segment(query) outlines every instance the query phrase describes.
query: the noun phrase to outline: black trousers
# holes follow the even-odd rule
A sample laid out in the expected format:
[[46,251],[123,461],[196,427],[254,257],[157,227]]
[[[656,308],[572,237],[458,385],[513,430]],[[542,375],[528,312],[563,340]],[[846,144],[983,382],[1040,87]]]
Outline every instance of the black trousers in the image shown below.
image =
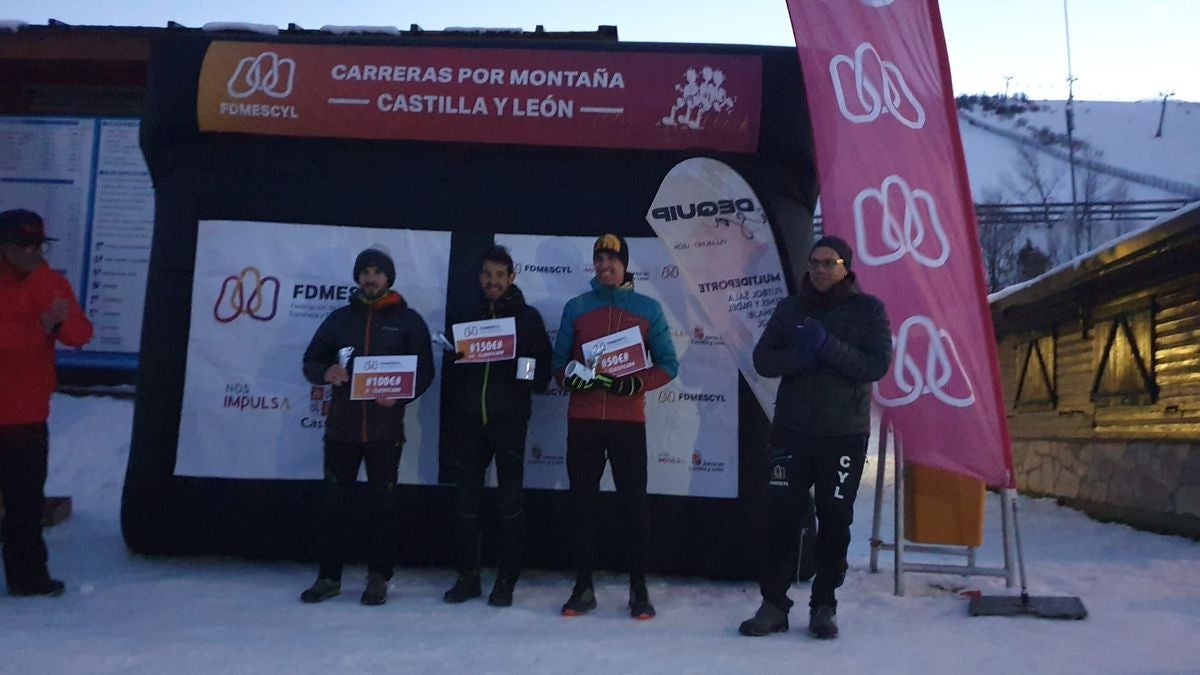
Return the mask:
[[573,535],[573,550],[578,580],[590,583],[596,562],[596,549],[599,526],[599,485],[606,461],[611,463],[614,483],[625,514],[625,529],[627,533],[626,561],[632,584],[645,584],[649,543],[649,512],[647,494],[647,443],[644,423],[585,420],[573,420],[568,422],[567,465],[569,484],[569,498]]
[[5,513],[3,524],[3,558],[6,580],[9,588],[34,585],[48,577],[47,564],[47,551],[42,534],[42,523],[44,507],[44,487],[47,476],[48,458],[48,426],[44,423],[23,425],[0,425],[0,483]]
[[864,467],[867,445],[867,436],[811,436],[789,439],[784,446],[773,450],[768,489],[769,504],[766,561],[759,587],[764,599],[787,611],[793,604],[786,592],[796,577],[800,531],[809,507],[808,490],[814,488],[817,525],[814,552],[815,574],[811,590],[810,606],[836,605],[835,591],[844,581],[854,503]]
[[402,446],[401,441],[373,441],[364,443],[326,442],[324,448],[324,475],[322,519],[319,529],[320,577],[340,581],[349,546],[350,523],[356,480],[360,465],[365,462],[367,475],[366,528],[370,533],[367,548],[367,561],[369,573],[391,578],[399,539],[399,518],[396,496],[396,485]]
[[497,470],[500,530],[497,565],[500,573],[515,576],[519,573],[524,546],[523,476],[527,421],[520,419],[492,419],[486,426],[472,425],[459,430],[458,445],[460,472],[455,494],[457,554],[457,568],[460,574],[478,574],[481,566],[481,546],[480,511],[487,469],[494,456]]

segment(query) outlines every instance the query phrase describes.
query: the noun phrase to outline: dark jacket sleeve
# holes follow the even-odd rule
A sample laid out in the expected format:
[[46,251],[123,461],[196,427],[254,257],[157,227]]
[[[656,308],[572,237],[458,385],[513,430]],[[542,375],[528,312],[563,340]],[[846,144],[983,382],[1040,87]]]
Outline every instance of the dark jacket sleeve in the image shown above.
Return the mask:
[[560,386],[563,384],[565,367],[571,359],[574,346],[574,324],[576,299],[572,299],[565,304],[560,321],[560,326],[556,336],[553,354],[552,371]]
[[313,336],[303,356],[303,373],[307,380],[314,385],[326,385],[324,378],[325,371],[337,360],[337,348],[334,327],[336,311],[325,318]]
[[790,312],[786,300],[777,306],[753,351],[753,363],[758,374],[764,377],[778,377],[790,375],[801,370],[802,362],[799,350],[786,345],[784,336],[788,326]]
[[411,310],[412,322],[410,337],[410,347],[417,356],[417,363],[416,382],[414,394],[414,399],[422,395],[428,388],[433,381],[434,371],[431,340],[431,336],[425,321],[417,312]]
[[526,331],[524,337],[528,342],[528,355],[536,359],[535,375],[531,386],[533,391],[540,394],[545,392],[552,374],[552,366],[553,352],[543,320],[539,312],[534,307],[526,306]]
[[852,380],[865,383],[874,382],[885,376],[891,363],[892,349],[892,336],[888,318],[883,303],[872,296],[864,296],[864,300],[870,304],[865,311],[860,334],[862,338],[853,345],[830,333],[825,344],[818,353],[818,357],[823,363]]

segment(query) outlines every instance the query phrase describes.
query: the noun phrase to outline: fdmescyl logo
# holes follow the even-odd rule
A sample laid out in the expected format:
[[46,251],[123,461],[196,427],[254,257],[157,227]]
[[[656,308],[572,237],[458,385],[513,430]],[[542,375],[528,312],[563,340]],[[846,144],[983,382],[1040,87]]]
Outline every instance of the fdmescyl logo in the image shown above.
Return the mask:
[[295,60],[288,58],[282,58],[275,52],[268,51],[241,59],[227,83],[226,94],[237,101],[222,101],[219,105],[219,114],[226,116],[239,116],[300,119],[294,105],[241,102],[257,93],[272,99],[285,99],[292,94],[296,69]]
[[572,266],[568,265],[553,265],[526,263],[523,264],[519,263],[514,265],[514,270],[518,272],[530,272],[542,274],[573,274],[574,270]]
[[723,403],[727,401],[727,397],[723,394],[680,392],[669,389],[659,389],[657,393],[657,400],[661,403],[683,403],[687,402],[708,403]]
[[709,217],[717,215],[729,215],[741,212],[752,212],[756,210],[755,202],[747,197],[737,199],[725,199],[714,201],[704,201],[696,203],[672,205],[655,208],[651,210],[651,217],[657,220],[670,221],[700,217]]
[[247,266],[238,275],[228,275],[223,281],[213,309],[214,318],[219,323],[230,323],[244,314],[258,321],[270,321],[277,314],[280,283],[276,277],[263,275],[256,267]]

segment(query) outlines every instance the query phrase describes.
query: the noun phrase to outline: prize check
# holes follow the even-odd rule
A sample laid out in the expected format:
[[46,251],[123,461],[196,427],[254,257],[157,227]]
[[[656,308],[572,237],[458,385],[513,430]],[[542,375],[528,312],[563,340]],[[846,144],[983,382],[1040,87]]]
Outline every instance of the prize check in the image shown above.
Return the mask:
[[367,356],[355,357],[352,361],[351,400],[363,400],[380,398],[409,399],[414,398],[417,361],[416,355],[394,355],[392,356]]

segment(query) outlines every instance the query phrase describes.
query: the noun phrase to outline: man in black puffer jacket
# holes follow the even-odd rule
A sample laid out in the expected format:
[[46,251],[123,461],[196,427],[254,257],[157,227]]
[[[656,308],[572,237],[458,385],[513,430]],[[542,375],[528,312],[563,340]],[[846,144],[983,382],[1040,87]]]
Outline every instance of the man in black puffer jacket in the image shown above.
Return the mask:
[[[480,574],[480,507],[487,467],[495,456],[499,491],[500,534],[497,577],[488,601],[493,606],[511,606],[514,587],[519,575],[524,541],[523,483],[526,432],[531,409],[531,392],[544,393],[551,375],[551,346],[541,315],[527,303],[516,284],[512,258],[503,246],[493,246],[482,257],[480,268],[481,298],[476,306],[451,318],[449,324],[505,317],[514,317],[516,330],[516,353],[513,359],[480,363],[454,363],[443,368],[443,386],[453,411],[459,470],[455,499],[458,579],[444,595],[445,602],[459,603],[481,595]],[[517,367],[528,359],[533,359],[533,373]]]
[[[422,316],[409,307],[401,295],[390,289],[396,280],[393,259],[378,245],[360,252],[354,264],[354,278],[359,287],[347,306],[334,310],[317,329],[303,357],[303,374],[313,385],[333,384],[331,408],[325,424],[323,518],[318,534],[321,562],[317,581],[300,596],[305,603],[321,602],[339,594],[346,547],[345,538],[353,486],[361,463],[366,464],[371,529],[375,534],[370,545],[367,586],[361,598],[364,605],[380,605],[386,601],[387,584],[391,577],[399,533],[395,491],[404,436],[405,405],[423,393],[433,380],[431,338]],[[413,399],[350,400],[353,358],[389,355],[415,355],[417,359]]]
[[788,630],[787,614],[793,604],[786,592],[795,578],[799,531],[809,487],[815,487],[818,528],[815,546],[816,575],[811,588],[809,632],[825,640],[837,636],[835,591],[844,581],[854,502],[864,465],[870,426],[870,385],[887,374],[892,352],[892,335],[883,302],[861,291],[851,270],[852,248],[841,238],[826,236],[813,246],[799,294],[785,299],[776,308],[753,353],[756,370],[765,377],[782,377],[776,400],[768,497],[770,503],[766,563],[760,586],[763,602],[755,616],[741,624],[741,633],[755,636]]

